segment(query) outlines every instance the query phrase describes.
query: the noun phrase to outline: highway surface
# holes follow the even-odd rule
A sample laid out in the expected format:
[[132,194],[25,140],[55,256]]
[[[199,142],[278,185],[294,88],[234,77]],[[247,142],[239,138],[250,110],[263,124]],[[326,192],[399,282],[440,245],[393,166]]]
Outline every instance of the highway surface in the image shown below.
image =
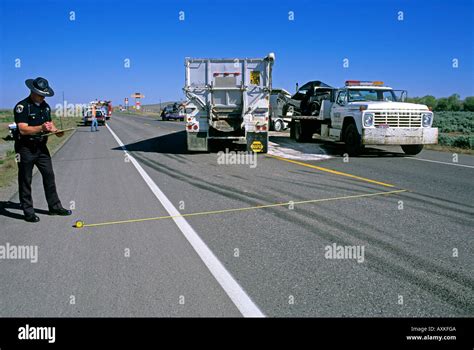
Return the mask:
[[[220,165],[216,152],[191,154],[186,151],[183,123],[159,121],[148,117],[116,114],[98,133],[81,126],[53,158],[58,190],[64,206],[75,208],[71,217],[47,216],[40,175],[34,177],[33,194],[40,222],[35,224],[23,222],[17,196],[2,201],[0,245],[34,245],[38,247],[38,261],[6,259],[0,261],[0,317],[93,316],[233,316],[397,317],[474,316],[474,211],[473,194],[474,156],[460,155],[455,163],[451,153],[424,151],[416,157],[405,157],[397,147],[372,149],[364,157],[344,159],[339,146],[327,143],[295,144],[283,133],[273,134],[269,155],[258,154],[256,168],[245,165]],[[358,258],[329,259],[327,253],[334,246],[352,246],[360,248]],[[78,219],[86,225],[82,228],[73,227]]]

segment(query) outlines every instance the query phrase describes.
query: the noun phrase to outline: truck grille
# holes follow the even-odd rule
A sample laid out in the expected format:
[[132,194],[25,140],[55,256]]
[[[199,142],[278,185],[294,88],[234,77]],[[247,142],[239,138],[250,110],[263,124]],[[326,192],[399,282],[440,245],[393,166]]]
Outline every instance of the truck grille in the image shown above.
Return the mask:
[[421,114],[424,112],[418,111],[374,111],[374,126],[385,126],[397,128],[420,127],[422,126],[422,121]]

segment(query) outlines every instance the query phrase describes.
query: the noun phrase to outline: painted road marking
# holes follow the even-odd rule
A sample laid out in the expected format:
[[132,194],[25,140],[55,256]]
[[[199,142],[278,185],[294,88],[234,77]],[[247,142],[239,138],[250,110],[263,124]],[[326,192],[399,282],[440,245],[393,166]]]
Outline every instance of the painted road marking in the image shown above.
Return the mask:
[[269,157],[288,162],[315,169],[333,174],[347,177],[375,184],[387,187],[396,187],[393,185],[374,180],[354,175],[334,170],[314,165],[285,158],[273,155],[266,154],[268,158]]
[[404,157],[405,159],[409,159],[423,161],[427,162],[438,163],[448,165],[459,166],[461,167],[474,168],[474,166],[467,165],[461,164],[451,163],[447,162],[437,161],[420,158],[408,157]]
[[89,224],[80,221],[80,227],[77,228],[92,227],[120,224],[140,222],[167,219],[172,219],[180,217],[187,217],[207,215],[253,210],[273,207],[304,204],[326,202],[339,200],[343,200],[377,196],[394,194],[406,192],[409,190],[395,190],[393,191],[388,191],[355,195],[318,199],[299,201],[292,201],[281,203],[254,206],[250,207],[237,208],[209,211],[181,214],[174,216],[167,216],[133,219]]
[[131,154],[127,150],[125,146],[119,138],[107,124],[107,128],[130,160],[156,197],[167,211],[183,234],[220,285],[240,312],[245,317],[266,317],[263,313],[247,294],[200,237],[179,212]]

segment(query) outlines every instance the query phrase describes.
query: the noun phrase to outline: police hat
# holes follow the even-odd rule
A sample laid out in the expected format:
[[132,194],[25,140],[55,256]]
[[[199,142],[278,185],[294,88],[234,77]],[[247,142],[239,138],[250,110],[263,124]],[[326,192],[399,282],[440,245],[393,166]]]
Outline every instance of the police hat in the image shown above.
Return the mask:
[[37,77],[36,79],[27,79],[25,82],[26,86],[33,92],[39,95],[43,96],[50,97],[54,95],[54,91],[53,90],[49,85],[48,81],[45,79],[41,77]]

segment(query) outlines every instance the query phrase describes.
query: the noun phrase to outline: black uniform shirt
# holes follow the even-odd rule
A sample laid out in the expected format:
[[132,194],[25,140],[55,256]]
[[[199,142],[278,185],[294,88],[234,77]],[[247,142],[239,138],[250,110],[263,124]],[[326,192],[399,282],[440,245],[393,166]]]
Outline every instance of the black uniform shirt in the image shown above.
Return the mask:
[[[30,126],[38,126],[43,124],[46,122],[51,121],[51,113],[50,106],[44,101],[37,106],[29,96],[28,97],[17,103],[14,109],[14,118],[17,125],[20,123],[26,123]],[[38,134],[38,136],[33,136],[25,137],[28,139],[36,139],[41,140],[37,137],[42,134]],[[22,135],[20,138],[21,140],[26,139]]]

